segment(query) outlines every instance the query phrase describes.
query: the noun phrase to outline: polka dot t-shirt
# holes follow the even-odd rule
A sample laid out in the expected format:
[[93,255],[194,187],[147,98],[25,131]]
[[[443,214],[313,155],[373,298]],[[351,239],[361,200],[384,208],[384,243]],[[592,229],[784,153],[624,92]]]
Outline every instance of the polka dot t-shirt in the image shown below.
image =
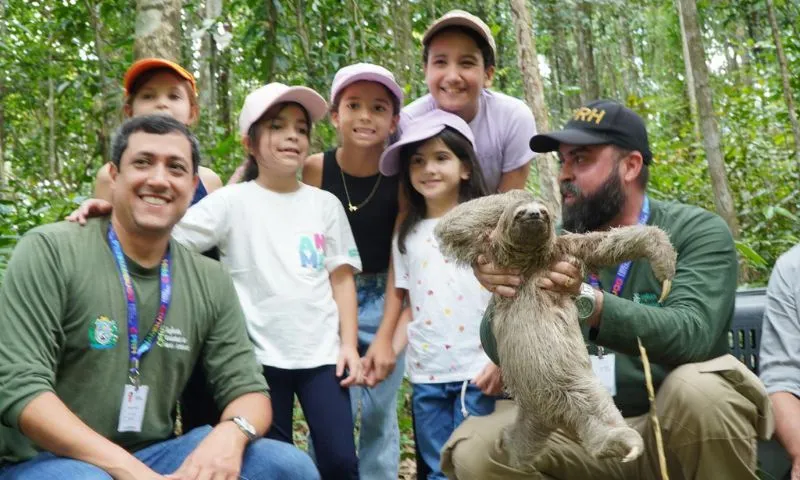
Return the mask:
[[426,219],[419,222],[405,238],[406,254],[400,253],[396,236],[393,242],[393,257],[396,287],[405,289],[409,292],[412,320],[408,327],[407,371],[412,383],[439,383],[469,380],[479,373],[490,360],[482,350],[479,335],[479,328],[482,316],[491,294],[480,285],[469,268],[456,266],[454,261],[443,258],[433,234],[438,219]]

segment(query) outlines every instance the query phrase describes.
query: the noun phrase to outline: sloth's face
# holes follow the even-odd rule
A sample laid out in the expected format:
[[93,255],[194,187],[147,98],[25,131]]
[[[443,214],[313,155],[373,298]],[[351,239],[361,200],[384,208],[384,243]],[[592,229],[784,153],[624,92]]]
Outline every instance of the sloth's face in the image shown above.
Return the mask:
[[507,208],[500,220],[501,231],[505,232],[507,237],[514,243],[522,243],[526,244],[547,242],[553,233],[552,217],[548,209],[544,204],[537,201],[531,201]]

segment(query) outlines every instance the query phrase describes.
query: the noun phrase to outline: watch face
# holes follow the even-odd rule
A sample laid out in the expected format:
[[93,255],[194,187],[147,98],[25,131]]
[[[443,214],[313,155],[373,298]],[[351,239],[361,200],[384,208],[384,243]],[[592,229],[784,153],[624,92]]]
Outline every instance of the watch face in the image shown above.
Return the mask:
[[589,317],[593,313],[594,305],[590,298],[585,297],[581,296],[575,299],[575,304],[578,311],[578,315],[580,319],[584,319]]

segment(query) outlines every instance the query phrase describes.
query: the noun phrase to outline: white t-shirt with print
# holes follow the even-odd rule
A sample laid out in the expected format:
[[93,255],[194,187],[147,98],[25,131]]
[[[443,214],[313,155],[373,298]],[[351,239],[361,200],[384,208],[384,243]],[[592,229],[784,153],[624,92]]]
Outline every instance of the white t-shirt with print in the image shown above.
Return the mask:
[[439,383],[469,380],[479,373],[490,360],[482,350],[479,333],[480,323],[491,294],[480,285],[470,269],[456,266],[454,262],[443,257],[433,234],[438,219],[426,219],[419,222],[407,236],[405,241],[406,253],[400,253],[396,235],[393,241],[393,261],[396,287],[406,289],[409,293],[412,318],[408,328],[408,346],[406,356],[407,371],[412,383]]
[[[496,192],[499,186],[502,174],[520,168],[534,158],[535,154],[530,148],[529,143],[532,137],[537,133],[535,120],[531,110],[522,100],[484,88],[480,94],[477,114],[469,124],[475,138],[475,148],[486,184],[490,193]],[[404,124],[423,114],[438,108],[432,94],[426,94],[402,109],[399,130],[402,131]]]
[[333,297],[329,273],[343,265],[350,265],[357,273],[361,268],[360,257],[342,204],[333,194],[304,184],[294,193],[278,193],[269,190],[252,181],[221,188],[191,207],[173,231],[174,238],[195,251],[204,251],[214,246],[219,246],[221,260],[229,268],[247,323],[248,332],[254,344],[257,358],[264,365],[287,369],[312,368],[336,363],[340,346],[338,309]]

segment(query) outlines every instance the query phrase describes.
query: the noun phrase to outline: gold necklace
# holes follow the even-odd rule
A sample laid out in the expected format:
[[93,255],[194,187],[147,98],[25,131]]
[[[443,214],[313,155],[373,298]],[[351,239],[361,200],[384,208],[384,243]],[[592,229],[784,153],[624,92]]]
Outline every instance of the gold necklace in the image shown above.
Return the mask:
[[351,212],[355,212],[369,202],[376,192],[382,178],[382,174],[378,171],[378,178],[373,187],[370,193],[363,202],[357,205],[353,205],[350,198],[343,170],[340,166],[340,172],[346,196],[348,204],[348,210]]

